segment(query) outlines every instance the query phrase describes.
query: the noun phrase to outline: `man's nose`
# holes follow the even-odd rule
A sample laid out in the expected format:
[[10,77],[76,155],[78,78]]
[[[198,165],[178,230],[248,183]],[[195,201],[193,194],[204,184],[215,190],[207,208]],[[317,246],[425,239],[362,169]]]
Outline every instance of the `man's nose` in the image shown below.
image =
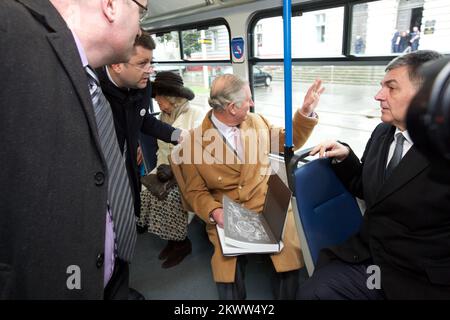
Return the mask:
[[385,100],[385,91],[382,87],[377,93],[374,98],[376,101],[380,101]]

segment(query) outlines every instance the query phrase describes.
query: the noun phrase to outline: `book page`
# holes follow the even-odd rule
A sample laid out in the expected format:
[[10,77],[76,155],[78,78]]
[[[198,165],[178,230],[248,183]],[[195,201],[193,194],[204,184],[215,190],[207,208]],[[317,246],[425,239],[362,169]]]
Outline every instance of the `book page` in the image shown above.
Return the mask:
[[[268,245],[258,245],[257,247],[247,248],[238,247],[231,245],[225,243],[224,229],[216,225],[216,228],[218,235],[222,252],[224,256],[235,256],[245,254],[267,254],[276,252],[280,252],[284,247],[284,243],[281,241],[278,246]],[[270,248],[267,247],[270,246]]]
[[276,243],[278,242],[271,240],[270,231],[267,231],[267,226],[262,215],[252,212],[231,200],[227,197],[225,195],[223,199],[224,213],[224,233],[226,238],[229,238],[243,244],[247,243],[252,244],[259,244]]

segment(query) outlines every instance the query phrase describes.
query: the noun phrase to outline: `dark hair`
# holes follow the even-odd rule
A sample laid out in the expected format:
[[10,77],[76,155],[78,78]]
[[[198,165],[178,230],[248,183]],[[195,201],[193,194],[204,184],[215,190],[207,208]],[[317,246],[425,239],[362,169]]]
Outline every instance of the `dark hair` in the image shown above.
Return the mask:
[[149,50],[154,50],[156,47],[156,45],[153,39],[149,33],[143,30],[140,36],[136,37],[134,45],[134,47],[139,46]]
[[409,78],[412,83],[417,87],[420,87],[423,81],[423,77],[418,71],[419,67],[421,67],[424,63],[442,58],[444,56],[439,53],[435,51],[429,50],[420,50],[414,52],[408,53],[400,56],[391,61],[387,66],[385,70],[387,72],[397,68],[405,66],[408,68]]

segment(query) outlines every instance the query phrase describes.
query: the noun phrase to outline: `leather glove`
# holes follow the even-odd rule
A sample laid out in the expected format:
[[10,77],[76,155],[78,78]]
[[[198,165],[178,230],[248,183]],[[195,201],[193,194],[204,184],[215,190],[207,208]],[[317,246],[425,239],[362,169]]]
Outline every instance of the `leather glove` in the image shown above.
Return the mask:
[[173,174],[171,170],[170,165],[165,164],[161,164],[157,169],[157,177],[160,182],[165,182],[173,178]]

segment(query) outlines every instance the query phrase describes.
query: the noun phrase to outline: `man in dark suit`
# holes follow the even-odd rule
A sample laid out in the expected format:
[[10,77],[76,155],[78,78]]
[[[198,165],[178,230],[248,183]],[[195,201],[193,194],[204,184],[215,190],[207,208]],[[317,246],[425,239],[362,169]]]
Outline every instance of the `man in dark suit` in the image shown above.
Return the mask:
[[[94,90],[101,95],[94,85],[95,78],[89,73],[88,64],[93,68],[130,59],[135,38],[139,33],[139,16],[144,14],[147,0],[126,1],[112,0],[79,1],[59,0],[2,0],[0,4],[0,105],[0,168],[0,299],[103,299],[107,286],[113,298],[120,283],[111,283],[114,278],[124,282],[122,298],[127,298],[129,284],[116,276],[118,270],[113,262],[114,234],[106,232],[112,223],[107,223],[109,194],[108,185],[112,175],[97,124],[98,118],[95,108]],[[113,221],[114,232],[121,229],[120,221]]]
[[[140,215],[140,194],[141,188],[137,149],[141,131],[152,138],[175,143],[182,132],[150,115],[148,107],[151,102],[151,85],[149,78],[153,68],[151,63],[155,44],[150,34],[143,32],[135,41],[132,57],[127,63],[113,64],[97,69],[101,87],[112,109],[118,142],[122,153],[126,153],[126,162],[128,173],[130,177],[134,200],[136,217]],[[156,148],[154,152],[156,157]]]
[[[139,152],[129,155],[135,159],[137,158],[139,167],[144,160],[146,172],[149,172],[156,167],[158,146],[157,143],[157,138],[166,139],[170,139],[174,129],[168,132],[169,126],[158,121],[153,115],[152,87],[149,79],[150,75],[154,72],[152,63],[153,59],[153,51],[156,45],[150,34],[146,32],[142,32],[141,36],[136,39],[132,56],[129,62],[107,66],[97,69],[103,92],[110,103],[114,114],[116,131],[118,135],[119,143],[123,147],[123,140],[126,130],[129,137],[126,136],[129,147],[136,145],[139,139]],[[144,108],[146,112],[143,116],[141,112]],[[139,169],[135,166],[131,171]],[[140,132],[134,130],[142,128]],[[128,141],[131,136],[132,143]]]
[[332,141],[322,142],[311,153],[333,158],[335,172],[350,191],[356,196],[365,200],[367,206],[360,231],[341,245],[325,249],[321,253],[316,271],[299,289],[298,299],[450,299],[450,293],[450,192],[450,184],[437,183],[429,177],[430,163],[413,145],[406,128],[406,112],[410,102],[424,81],[417,70],[423,63],[440,58],[440,54],[433,51],[417,51],[396,58],[387,66],[380,90],[374,98],[380,102],[382,124],[378,125],[373,132],[360,162],[348,145]]

